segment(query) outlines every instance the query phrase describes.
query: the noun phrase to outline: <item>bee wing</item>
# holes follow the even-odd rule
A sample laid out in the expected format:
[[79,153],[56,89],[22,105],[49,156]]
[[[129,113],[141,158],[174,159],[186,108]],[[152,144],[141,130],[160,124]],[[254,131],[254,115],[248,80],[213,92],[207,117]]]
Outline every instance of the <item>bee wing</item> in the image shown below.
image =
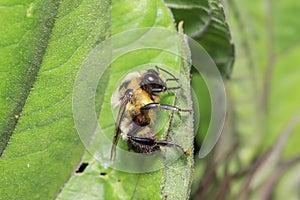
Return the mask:
[[126,108],[126,106],[130,100],[133,94],[133,90],[132,89],[128,89],[125,93],[125,94],[122,99],[121,106],[119,110],[119,111],[115,127],[114,138],[113,137],[113,142],[111,150],[111,154],[110,159],[113,160],[115,158],[116,154],[116,148],[121,131],[120,126],[121,122],[125,112]]

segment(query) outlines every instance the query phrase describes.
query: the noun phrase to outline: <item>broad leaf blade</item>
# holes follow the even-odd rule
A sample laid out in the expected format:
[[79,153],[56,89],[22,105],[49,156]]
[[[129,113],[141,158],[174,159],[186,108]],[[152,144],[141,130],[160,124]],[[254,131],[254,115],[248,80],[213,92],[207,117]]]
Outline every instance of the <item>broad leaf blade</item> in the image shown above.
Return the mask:
[[[72,90],[76,74],[83,60],[91,47],[100,40],[103,40],[109,32],[109,15],[104,14],[109,11],[109,4],[105,1],[64,1],[54,6],[49,2],[40,1],[30,5],[32,16],[40,16],[36,20],[46,19],[50,18],[50,21],[46,21],[41,25],[39,34],[51,35],[51,39],[45,44],[46,41],[42,41],[44,37],[34,38],[35,34],[22,36],[27,40],[38,40],[29,48],[37,54],[39,58],[44,57],[41,66],[31,57],[25,58],[26,62],[38,65],[40,69],[33,87],[28,98],[21,114],[21,118],[5,151],[0,160],[1,177],[0,184],[3,188],[0,192],[0,196],[5,199],[49,199],[53,198],[68,178],[81,156],[83,149],[75,128],[72,115]],[[54,20],[57,8],[58,12],[53,29],[46,29],[46,24]],[[30,32],[35,30],[34,23],[27,27]],[[37,50],[40,48],[46,48],[46,53]],[[48,14],[43,11],[51,8],[53,9]],[[28,85],[24,83],[22,87],[27,88]],[[22,62],[19,67],[23,68]],[[37,4],[42,6],[36,7]]]
[[58,1],[38,1],[34,2],[26,1],[15,2],[9,1],[2,1],[0,7],[0,15],[1,19],[0,26],[0,80],[1,78],[0,91],[0,155],[4,151],[9,139],[13,133],[14,129],[31,88],[38,72],[43,55],[45,51],[54,21],[57,10]]

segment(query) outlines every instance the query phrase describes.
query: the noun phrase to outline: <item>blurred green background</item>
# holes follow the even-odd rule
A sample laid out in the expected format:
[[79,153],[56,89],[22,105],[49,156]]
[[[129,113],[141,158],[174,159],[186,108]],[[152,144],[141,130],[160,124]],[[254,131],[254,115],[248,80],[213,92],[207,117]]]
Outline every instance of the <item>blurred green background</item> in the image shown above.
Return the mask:
[[196,159],[195,169],[196,173],[192,190],[192,199],[300,199],[300,133],[300,95],[297,88],[300,84],[300,38],[300,2],[296,0],[287,1],[257,0],[252,1],[240,0],[224,0],[223,2],[235,47],[235,62],[230,79],[226,81],[228,104],[228,115],[225,129],[216,147],[204,160]]

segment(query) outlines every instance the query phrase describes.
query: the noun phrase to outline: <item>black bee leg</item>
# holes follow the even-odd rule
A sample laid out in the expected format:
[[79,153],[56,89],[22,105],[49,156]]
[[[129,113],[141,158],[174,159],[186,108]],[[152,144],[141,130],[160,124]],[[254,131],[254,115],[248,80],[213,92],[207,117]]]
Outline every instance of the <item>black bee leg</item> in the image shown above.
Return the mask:
[[182,109],[174,106],[163,104],[155,103],[151,103],[149,104],[148,104],[142,107],[140,110],[144,111],[153,109],[157,108],[161,108],[162,109],[174,111],[179,112],[177,111],[184,112],[191,112],[191,110]]
[[162,140],[157,140],[150,138],[145,138],[128,135],[128,141],[130,148],[136,152],[143,153],[149,153],[160,149],[161,146],[174,147],[178,148],[179,149],[184,153],[186,153],[186,151],[179,145],[175,143]]
[[160,149],[159,146],[155,145],[155,140],[151,138],[145,138],[137,137],[132,135],[128,135],[127,142],[129,149],[133,150],[134,152],[143,153],[149,153]]
[[184,153],[186,153],[186,151],[179,145],[175,143],[167,141],[161,140],[157,140],[155,141],[156,145],[160,146],[175,147],[179,149]]
[[181,87],[182,86],[177,86],[175,87],[167,87],[167,91],[172,90],[180,89]]
[[168,78],[167,77],[166,82],[169,81],[174,81],[178,82],[180,80],[177,78]]
[[[158,71],[162,71],[170,75],[172,78],[167,78],[165,82],[165,83],[169,81],[176,81],[178,83],[180,79],[175,77],[173,74],[164,69],[157,66],[155,66],[157,71],[160,72]],[[181,87],[182,86],[179,86],[175,87],[168,87],[164,88],[164,90],[160,92],[166,91],[180,89]],[[155,92],[154,90],[153,92]]]
[[151,91],[153,93],[158,93],[166,91],[169,92],[170,90],[174,90],[182,88],[179,86],[175,86],[177,87],[168,87],[156,88],[152,88]]

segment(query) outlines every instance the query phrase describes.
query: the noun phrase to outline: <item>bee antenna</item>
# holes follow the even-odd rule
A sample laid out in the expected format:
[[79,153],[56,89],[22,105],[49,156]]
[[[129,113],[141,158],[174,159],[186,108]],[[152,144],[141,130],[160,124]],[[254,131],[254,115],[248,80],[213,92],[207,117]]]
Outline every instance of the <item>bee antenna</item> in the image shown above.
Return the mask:
[[160,72],[158,71],[162,71],[168,74],[174,78],[175,79],[177,79],[173,74],[166,70],[157,66],[155,66],[157,71]]

